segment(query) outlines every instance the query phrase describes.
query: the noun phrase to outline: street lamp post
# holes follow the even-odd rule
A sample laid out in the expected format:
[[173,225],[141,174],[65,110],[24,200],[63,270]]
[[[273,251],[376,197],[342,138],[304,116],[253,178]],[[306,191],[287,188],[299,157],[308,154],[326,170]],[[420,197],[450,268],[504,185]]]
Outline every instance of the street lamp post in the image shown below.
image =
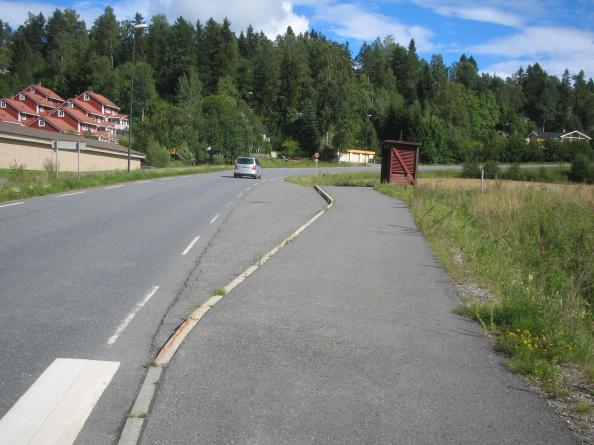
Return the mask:
[[366,132],[366,149],[370,148],[369,147],[368,143],[369,129],[369,118],[373,116],[371,114],[367,114],[367,119]]
[[135,66],[135,35],[137,29],[144,29],[148,28],[148,25],[144,23],[133,24],[133,60],[131,80],[130,103],[129,128],[128,153],[128,174],[131,170],[131,147],[132,125],[133,101],[134,76]]

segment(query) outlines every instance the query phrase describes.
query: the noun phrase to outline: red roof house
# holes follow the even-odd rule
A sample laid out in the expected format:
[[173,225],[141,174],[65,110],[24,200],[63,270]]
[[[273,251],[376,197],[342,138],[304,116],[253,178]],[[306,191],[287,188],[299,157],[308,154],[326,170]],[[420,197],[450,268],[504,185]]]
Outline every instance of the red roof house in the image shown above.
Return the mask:
[[45,99],[45,98],[35,94],[22,90],[13,96],[13,99],[24,104],[33,111],[34,114],[47,114],[56,108],[56,104]]
[[120,110],[120,108],[108,98],[102,95],[91,90],[87,90],[75,98],[83,102],[87,103],[101,114],[103,115],[118,114]]
[[[20,101],[11,98],[1,99],[6,105],[6,110],[10,112],[13,116],[17,117],[18,121],[25,125],[32,120],[38,118],[39,114],[30,102]],[[9,110],[13,110],[12,112]]]
[[28,127],[59,133],[72,134],[77,133],[74,129],[64,121],[49,115],[40,117],[29,124]]
[[52,90],[46,87],[44,87],[40,84],[33,84],[26,87],[21,90],[22,91],[28,92],[45,100],[56,105],[62,104],[65,100],[59,95]]
[[18,107],[13,104],[11,99],[0,99],[0,121],[18,124],[23,125],[21,112],[20,112]]
[[86,114],[80,109],[75,107],[73,101],[68,101],[66,104],[55,110],[48,115],[42,116],[27,126],[35,128],[64,133],[71,133],[96,137],[101,140],[108,142],[115,142],[115,129],[109,124],[105,122],[98,122],[97,119]]

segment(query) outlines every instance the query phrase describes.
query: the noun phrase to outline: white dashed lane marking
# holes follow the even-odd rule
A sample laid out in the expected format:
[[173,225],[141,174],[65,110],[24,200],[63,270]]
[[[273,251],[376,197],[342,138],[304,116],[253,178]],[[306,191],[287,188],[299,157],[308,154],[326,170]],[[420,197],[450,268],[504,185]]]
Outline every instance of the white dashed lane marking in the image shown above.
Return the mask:
[[194,238],[184,251],[183,250],[182,254],[184,257],[193,247],[200,238],[200,236],[196,236],[198,237]]
[[143,299],[139,301],[128,315],[120,324],[112,336],[107,340],[107,346],[113,345],[124,331],[137,314],[146,304],[154,295],[158,290],[160,286],[155,286],[150,293],[146,295]]
[[212,221],[211,219],[210,224],[212,224],[218,219],[219,215],[218,213],[217,216],[216,214],[214,218],[212,218]]
[[120,184],[122,185],[117,185],[106,187],[104,188],[107,189],[113,189],[122,187],[125,185]]

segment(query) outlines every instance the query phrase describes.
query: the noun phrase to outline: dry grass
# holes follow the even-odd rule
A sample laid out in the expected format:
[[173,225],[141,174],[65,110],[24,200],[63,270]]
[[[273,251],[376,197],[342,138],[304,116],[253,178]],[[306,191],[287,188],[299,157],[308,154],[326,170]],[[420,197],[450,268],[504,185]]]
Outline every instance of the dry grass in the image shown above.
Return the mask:
[[[575,202],[582,202],[585,200],[594,203],[594,186],[581,184],[566,184],[544,183],[517,181],[499,180],[485,180],[486,190],[507,190],[522,189],[540,191],[547,191],[562,192],[565,200],[569,199]],[[418,186],[425,187],[455,190],[465,190],[480,189],[481,185],[480,179],[446,178],[430,178],[428,179],[418,178]]]

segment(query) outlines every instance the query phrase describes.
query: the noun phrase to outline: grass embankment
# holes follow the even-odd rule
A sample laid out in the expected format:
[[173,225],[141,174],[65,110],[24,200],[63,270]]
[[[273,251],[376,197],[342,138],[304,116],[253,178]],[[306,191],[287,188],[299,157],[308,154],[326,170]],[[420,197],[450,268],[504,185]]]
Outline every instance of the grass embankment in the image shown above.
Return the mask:
[[594,187],[562,185],[491,182],[486,192],[480,192],[480,181],[456,179],[448,180],[419,178],[419,187],[404,187],[377,183],[377,172],[374,179],[367,175],[352,174],[320,175],[316,178],[291,178],[292,182],[308,185],[312,183],[323,185],[374,185],[378,191],[403,200],[408,203],[419,227],[431,243],[434,251],[456,281],[462,281],[468,277],[492,291],[496,299],[471,299],[465,312],[481,322],[486,329],[493,334],[500,348],[509,355],[509,368],[540,381],[545,389],[554,394],[560,388],[561,364],[576,363],[589,383],[594,383]]
[[172,176],[206,173],[227,170],[232,167],[226,166],[210,166],[205,166],[152,170],[136,170],[129,173],[120,171],[81,174],[80,181],[74,173],[62,173],[58,179],[41,171],[33,172],[16,169],[5,171],[8,182],[0,185],[0,202],[4,201],[21,199],[84,188],[106,185],[117,183]]

